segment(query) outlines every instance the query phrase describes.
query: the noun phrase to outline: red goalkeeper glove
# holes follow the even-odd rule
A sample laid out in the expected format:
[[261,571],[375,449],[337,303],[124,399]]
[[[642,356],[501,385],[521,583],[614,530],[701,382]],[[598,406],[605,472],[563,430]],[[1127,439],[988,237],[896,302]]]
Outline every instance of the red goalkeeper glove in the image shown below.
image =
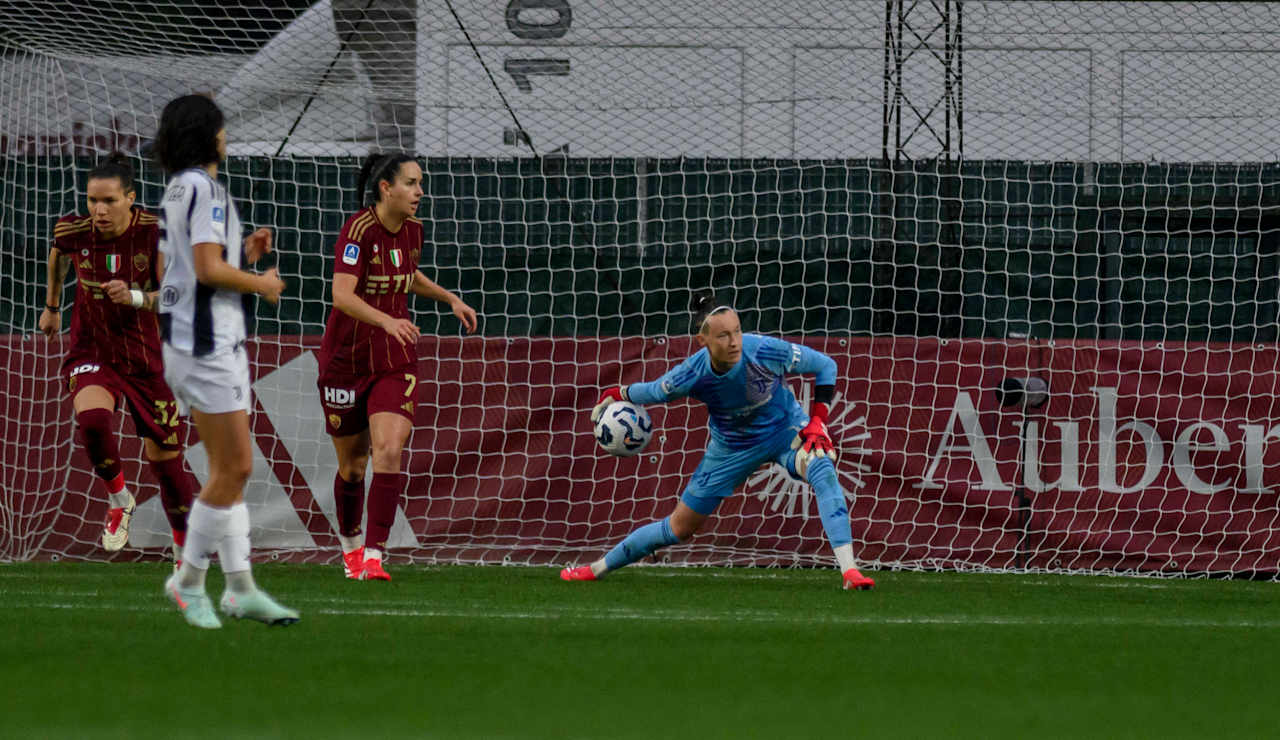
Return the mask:
[[627,400],[625,388],[618,386],[605,389],[593,409],[590,417],[592,424],[596,423],[609,405],[615,402],[623,401]]
[[797,450],[796,459],[796,470],[803,476],[809,464],[815,459],[821,457],[828,457],[834,462],[837,457],[833,442],[827,430],[826,422],[829,412],[825,403],[813,403],[810,422],[802,429],[792,443],[792,449]]

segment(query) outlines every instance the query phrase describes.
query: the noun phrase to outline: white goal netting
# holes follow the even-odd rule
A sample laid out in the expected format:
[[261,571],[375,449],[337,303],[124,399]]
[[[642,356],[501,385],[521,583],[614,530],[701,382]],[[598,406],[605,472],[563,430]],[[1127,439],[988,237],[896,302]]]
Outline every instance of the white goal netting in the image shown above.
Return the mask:
[[[392,534],[392,557],[423,561],[572,562],[595,557],[636,526],[668,513],[705,445],[705,411],[686,401],[650,410],[660,431],[643,457],[615,461],[596,451],[585,416],[602,386],[654,378],[690,353],[689,293],[710,286],[739,308],[745,328],[806,343],[835,357],[841,371],[833,423],[857,551],[872,568],[1044,569],[1274,577],[1280,552],[1276,344],[1280,302],[1280,53],[1273,49],[1280,5],[1260,3],[823,2],[819,0],[630,3],[617,0],[247,0],[239,3],[11,2],[0,8],[0,398],[3,405],[0,559],[95,558],[106,497],[78,444],[59,365],[66,342],[36,333],[54,220],[84,207],[84,173],[113,148],[138,156],[141,205],[157,206],[162,176],[144,157],[161,107],[178,93],[209,92],[227,114],[231,151],[223,173],[248,225],[272,227],[288,289],[278,309],[260,305],[254,342],[256,468],[248,493],[258,553],[320,562],[336,559],[332,482],[336,464],[314,388],[335,236],[353,209],[357,161],[372,148],[413,150],[425,168],[423,270],[481,312],[480,335],[467,337],[437,305],[411,304],[422,329],[419,408],[405,463],[410,483]],[[667,562],[770,565],[827,563],[828,551],[809,490],[769,467],[758,471],[692,542],[661,552]],[[143,496],[126,559],[157,557],[169,532],[130,421],[119,415],[128,479]],[[206,461],[195,438],[186,457],[200,478]]]

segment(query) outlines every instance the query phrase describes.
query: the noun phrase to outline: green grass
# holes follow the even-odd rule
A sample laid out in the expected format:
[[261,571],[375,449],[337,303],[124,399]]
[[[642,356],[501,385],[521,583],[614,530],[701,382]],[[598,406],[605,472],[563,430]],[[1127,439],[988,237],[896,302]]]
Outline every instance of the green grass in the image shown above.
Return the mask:
[[[220,632],[189,628],[161,595],[165,564],[0,564],[0,737],[368,738],[963,737],[1271,737],[1276,733],[1275,687],[1280,683],[1280,616],[1275,583],[1170,581],[1075,576],[878,573],[874,592],[841,592],[834,571],[633,568],[596,583],[561,583],[552,569],[513,567],[393,567],[393,583],[346,583],[337,566],[261,565],[254,570],[261,585],[304,614],[301,624],[284,629],[229,621]],[[216,600],[222,585],[215,568],[209,590]]]

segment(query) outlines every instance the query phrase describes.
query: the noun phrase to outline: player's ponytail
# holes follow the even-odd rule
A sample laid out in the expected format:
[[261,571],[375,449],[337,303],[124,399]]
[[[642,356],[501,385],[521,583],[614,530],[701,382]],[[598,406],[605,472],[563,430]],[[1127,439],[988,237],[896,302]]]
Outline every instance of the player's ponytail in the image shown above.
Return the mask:
[[135,191],[134,176],[134,169],[128,157],[120,151],[113,151],[103,159],[98,162],[88,173],[88,179],[118,179],[123,193],[128,194]]
[[371,152],[363,162],[356,182],[357,204],[359,208],[379,202],[381,198],[380,182],[394,183],[395,178],[399,173],[402,163],[415,160],[413,156],[402,152],[385,153]]
[[720,302],[713,290],[709,289],[704,289],[700,291],[695,291],[691,297],[690,310],[692,312],[691,333],[696,334],[701,333],[709,316],[725,311],[732,310],[732,306]]

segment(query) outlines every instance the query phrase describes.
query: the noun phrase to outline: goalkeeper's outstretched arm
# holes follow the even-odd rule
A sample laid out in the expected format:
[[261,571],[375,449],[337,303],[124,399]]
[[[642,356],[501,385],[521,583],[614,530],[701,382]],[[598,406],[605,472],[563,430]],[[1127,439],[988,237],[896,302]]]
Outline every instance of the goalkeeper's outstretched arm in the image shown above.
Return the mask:
[[692,366],[693,358],[689,358],[666,373],[655,381],[634,383],[627,386],[615,386],[604,389],[591,414],[591,421],[595,423],[608,405],[620,401],[628,401],[641,405],[666,402],[686,396],[699,375]]
[[654,381],[634,383],[627,387],[626,394],[629,400],[640,405],[668,402],[686,397],[702,373],[694,355],[676,366]]

